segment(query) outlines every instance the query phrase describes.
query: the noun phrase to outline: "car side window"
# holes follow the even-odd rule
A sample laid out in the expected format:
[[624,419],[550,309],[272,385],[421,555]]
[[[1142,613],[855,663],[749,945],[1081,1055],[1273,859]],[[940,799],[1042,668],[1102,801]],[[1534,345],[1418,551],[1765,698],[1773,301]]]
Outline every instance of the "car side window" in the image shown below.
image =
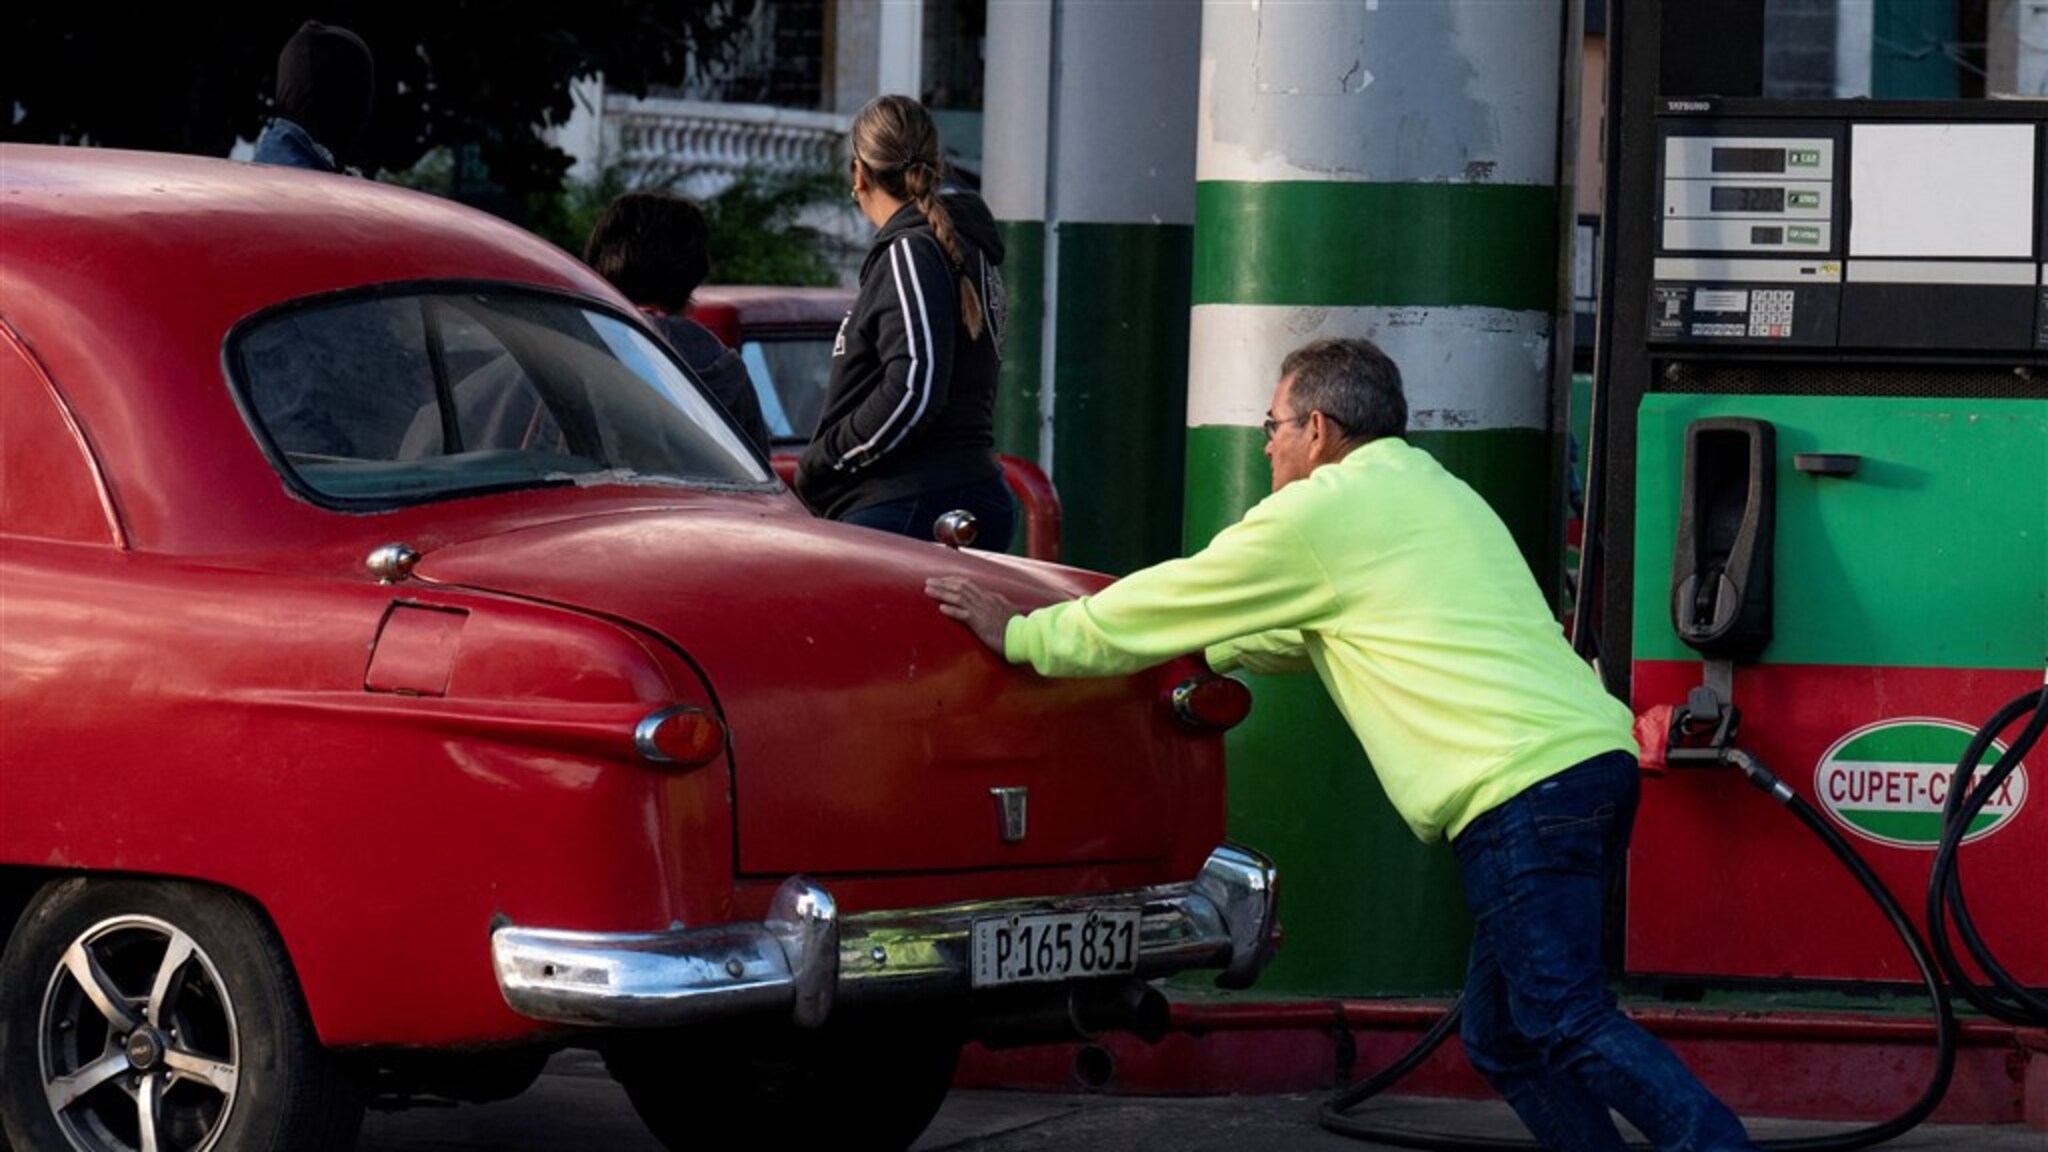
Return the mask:
[[400,460],[469,451],[530,449],[566,455],[567,441],[562,428],[518,360],[496,335],[469,315],[449,308],[438,327],[442,355],[450,382],[455,420],[447,420],[436,397],[417,410],[397,453]]
[[39,367],[14,343],[0,339],[0,535],[81,543],[115,544],[115,527],[100,495],[99,481],[85,446]]
[[321,301],[262,313],[239,326],[230,341],[230,359],[244,403],[282,471],[315,497],[383,507],[482,492],[582,482],[769,485],[774,481],[668,349],[636,326],[572,299],[537,293],[450,288]]
[[421,305],[410,298],[360,300],[281,316],[247,334],[240,347],[249,383],[247,393],[276,448],[291,457],[339,459],[392,459],[420,409],[437,403]]

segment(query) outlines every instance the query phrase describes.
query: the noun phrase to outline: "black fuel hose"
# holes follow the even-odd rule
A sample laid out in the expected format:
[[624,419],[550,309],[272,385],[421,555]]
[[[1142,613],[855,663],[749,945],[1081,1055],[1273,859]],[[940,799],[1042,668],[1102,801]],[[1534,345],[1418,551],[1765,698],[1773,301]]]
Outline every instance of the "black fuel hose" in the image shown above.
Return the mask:
[[[1908,1109],[1878,1124],[1830,1135],[1759,1141],[1759,1147],[1777,1152],[1838,1152],[1869,1147],[1893,1139],[1921,1123],[1938,1106],[1952,1078],[1956,1056],[1956,1023],[1950,1000],[1925,943],[1887,887],[1846,840],[1809,805],[1747,751],[1735,747],[1723,753],[1723,762],[1739,768],[1750,782],[1776,799],[1825,844],[1877,904],[1913,958],[1934,1009],[1936,1047],[1934,1071],[1920,1097]],[[1348,1113],[1413,1069],[1451,1033],[1461,1013],[1462,996],[1412,1049],[1384,1071],[1338,1092],[1319,1109],[1319,1124],[1332,1132],[1388,1146],[1446,1152],[1524,1152],[1542,1147],[1532,1141],[1418,1132],[1375,1125]]]
[[[1944,803],[1942,833],[1931,872],[1927,900],[1929,939],[1943,973],[1952,988],[1981,1011],[1998,1020],[2024,1026],[2048,1026],[2048,997],[2039,989],[2027,989],[2000,964],[1969,916],[1961,882],[1959,849],[1973,822],[2048,727],[2048,687],[2023,693],[2004,706],[1975,735],[1959,761]],[[2033,717],[1979,782],[1971,783],[1987,750],[1999,734],[2031,709]],[[1981,983],[1961,964],[1949,936],[1950,921],[1986,980]]]

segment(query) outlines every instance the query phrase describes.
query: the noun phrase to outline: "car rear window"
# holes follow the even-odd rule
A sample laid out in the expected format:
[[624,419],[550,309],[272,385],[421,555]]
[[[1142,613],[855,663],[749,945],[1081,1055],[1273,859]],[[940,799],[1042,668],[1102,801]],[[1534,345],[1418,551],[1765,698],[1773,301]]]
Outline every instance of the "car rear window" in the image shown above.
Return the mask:
[[743,341],[739,350],[755,386],[772,440],[807,442],[816,432],[830,378],[835,331],[827,331],[818,334],[781,336]]
[[723,414],[667,349],[630,322],[574,300],[524,292],[447,290],[394,293],[324,301],[265,313],[240,326],[231,340],[229,358],[244,407],[284,472],[313,496],[338,502],[389,505],[524,487],[605,481],[755,486],[773,480]]

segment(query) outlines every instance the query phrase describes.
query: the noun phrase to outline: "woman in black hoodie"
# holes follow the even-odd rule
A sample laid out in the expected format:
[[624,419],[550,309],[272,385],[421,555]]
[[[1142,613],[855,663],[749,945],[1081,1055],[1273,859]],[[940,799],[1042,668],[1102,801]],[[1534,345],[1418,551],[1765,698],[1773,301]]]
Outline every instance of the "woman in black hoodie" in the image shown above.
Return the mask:
[[1004,308],[999,266],[1003,253],[991,214],[978,196],[943,186],[944,168],[937,130],[924,106],[907,96],[883,95],[856,114],[849,135],[854,200],[879,233],[862,266],[859,293],[835,343],[831,378],[817,432],[801,459],[794,487],[817,515],[928,540],[939,515],[963,508],[977,517],[976,547],[1007,550],[1016,510],[994,451],[993,416]]

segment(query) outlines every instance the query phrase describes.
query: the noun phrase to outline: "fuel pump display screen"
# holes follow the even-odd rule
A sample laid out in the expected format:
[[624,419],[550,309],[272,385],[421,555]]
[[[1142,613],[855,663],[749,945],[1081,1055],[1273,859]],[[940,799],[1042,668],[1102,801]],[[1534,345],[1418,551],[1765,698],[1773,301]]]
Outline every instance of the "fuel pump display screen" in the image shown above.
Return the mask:
[[1660,146],[1662,211],[1654,265],[1650,339],[1669,342],[1792,345],[1827,344],[1834,340],[1833,314],[1839,291],[1838,164],[1843,155],[1840,129],[1835,125],[1761,122],[1708,124],[1675,119],[1663,135]]
[[1709,191],[1709,209],[1714,212],[1749,213],[1780,213],[1785,212],[1787,191],[1783,186],[1714,186]]
[[1652,252],[1648,340],[1670,344],[1933,350],[2048,350],[2048,134],[2033,117],[1892,118],[1879,108],[1867,118],[1754,115],[1725,119],[1693,115],[1691,109],[1667,117],[1658,127],[1656,186],[1661,202]]
[[[1838,256],[1833,204],[1838,144],[1831,136],[1786,134],[1765,136],[1687,135],[1674,132],[1664,140],[1662,253],[1737,256],[1754,255],[1820,257]],[[1754,227],[1757,217],[1769,218],[1770,227]]]
[[1711,154],[1711,171],[1717,173],[1780,174],[1786,172],[1786,148],[1731,147],[1714,147]]

